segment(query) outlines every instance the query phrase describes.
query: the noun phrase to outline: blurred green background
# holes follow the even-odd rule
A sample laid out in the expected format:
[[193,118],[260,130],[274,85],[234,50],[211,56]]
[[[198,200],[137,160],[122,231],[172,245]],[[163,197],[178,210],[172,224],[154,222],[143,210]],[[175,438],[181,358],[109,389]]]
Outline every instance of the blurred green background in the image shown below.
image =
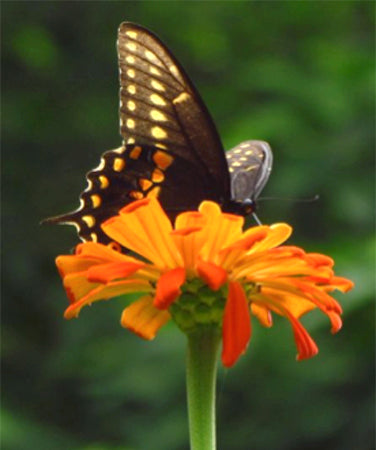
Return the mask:
[[297,364],[291,330],[286,320],[275,320],[274,328],[266,330],[253,320],[253,337],[247,353],[231,371],[220,370],[218,389],[218,450],[279,449],[373,449],[374,349],[374,225],[374,2],[209,2],[2,2],[3,218],[3,357],[2,449],[188,450],[184,371],[185,339],[172,324],[162,329],[155,342],[144,342],[119,326],[119,317],[126,301],[121,298],[83,310],[79,319],[67,322],[61,317],[67,301],[53,262],[56,255],[68,252],[78,242],[73,228],[39,226],[40,219],[76,208],[86,172],[97,164],[101,153],[120,144],[118,129],[118,75],[115,46],[117,27],[124,20],[137,22],[156,32],[179,59],[202,94],[216,122],[227,149],[246,139],[264,139],[271,143],[275,157],[274,171],[263,195],[302,198],[320,194],[319,202],[277,201],[259,202],[259,216],[264,223],[287,221],[296,229],[291,242],[313,251],[329,253],[336,259],[337,274],[353,278],[357,287],[347,296],[337,296],[344,307],[344,329],[332,337],[327,319],[313,312],[304,322],[321,349],[317,358]]

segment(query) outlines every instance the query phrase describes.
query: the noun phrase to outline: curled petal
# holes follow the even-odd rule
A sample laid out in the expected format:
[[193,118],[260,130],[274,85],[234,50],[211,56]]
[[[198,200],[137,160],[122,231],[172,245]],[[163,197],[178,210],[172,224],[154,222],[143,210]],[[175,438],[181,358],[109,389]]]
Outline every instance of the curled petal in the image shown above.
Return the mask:
[[327,255],[312,253],[308,253],[310,254],[306,254],[306,261],[311,265],[317,268],[322,266],[333,267],[334,263],[333,259],[327,256]]
[[62,255],[56,258],[56,264],[62,278],[69,274],[85,271],[90,267],[95,265],[115,262],[138,262],[137,260],[127,255],[124,255],[114,250],[110,247],[102,244],[91,242],[86,242],[76,246],[75,253],[74,255]]
[[161,309],[168,309],[169,307],[179,296],[181,294],[180,287],[184,284],[186,275],[185,273],[185,269],[181,268],[175,268],[161,275],[157,283],[156,290],[155,298],[153,303],[156,308]]
[[337,313],[333,311],[327,311],[327,314],[330,320],[332,325],[331,329],[331,333],[334,334],[338,332],[342,327],[342,322],[341,318],[338,313]]
[[244,233],[242,238],[236,241],[229,246],[223,249],[222,252],[227,252],[230,250],[238,249],[239,250],[247,251],[252,248],[255,243],[262,240],[267,236],[269,227],[267,226],[260,226],[258,227],[254,227],[248,230]]
[[236,282],[229,282],[229,291],[224,313],[223,324],[223,338],[222,361],[224,366],[231,367],[245,350],[249,342],[251,335],[251,326],[249,310],[246,297],[243,289],[240,283]]
[[206,262],[200,259],[197,265],[197,272],[198,274],[212,290],[217,291],[227,280],[227,272],[221,267],[215,264],[210,262]]
[[254,302],[252,302],[251,307],[251,311],[252,315],[254,315],[264,327],[270,328],[273,324],[271,312],[266,306],[258,304]]
[[149,295],[147,295],[134,302],[123,311],[121,319],[121,325],[124,327],[129,329],[139,336],[145,339],[150,340],[154,338],[158,330],[170,319],[170,315],[168,311],[158,309],[153,306],[153,298]]
[[[64,317],[67,319],[77,317],[80,311],[85,305],[89,305],[98,300],[104,300],[129,293],[138,292],[150,292],[151,289],[149,283],[140,280],[130,279],[110,283],[102,285],[91,284],[91,289],[82,297],[75,301],[65,310]],[[68,284],[65,285],[68,293],[70,290],[69,284],[70,282],[69,277],[63,281]]]
[[87,271],[87,278],[89,282],[106,283],[115,279],[125,278],[131,275],[136,272],[141,268],[146,265],[142,263],[126,262],[114,262],[116,263],[101,264],[90,267]]
[[337,289],[342,292],[347,292],[353,288],[354,287],[354,283],[350,280],[342,277],[334,276],[330,279],[329,287],[328,285],[328,290],[332,290]]
[[292,232],[292,227],[284,223],[277,223],[269,227],[270,230],[267,236],[261,241],[255,244],[252,248],[250,253],[258,252],[275,247],[286,241],[290,236]]
[[300,323],[300,322],[291,315],[287,313],[287,317],[288,317],[292,326],[295,340],[298,351],[297,359],[298,361],[310,358],[314,356],[318,353],[318,348],[316,344],[306,330]]

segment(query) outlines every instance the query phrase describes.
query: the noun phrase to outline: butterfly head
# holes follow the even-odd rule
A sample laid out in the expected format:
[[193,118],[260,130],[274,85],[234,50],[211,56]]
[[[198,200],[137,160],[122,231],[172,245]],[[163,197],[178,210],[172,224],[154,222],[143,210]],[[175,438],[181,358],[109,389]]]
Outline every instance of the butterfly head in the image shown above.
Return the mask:
[[256,208],[256,203],[254,200],[250,199],[245,199],[244,201],[240,201],[232,200],[223,205],[223,210],[228,213],[238,215],[244,216],[244,217],[249,215],[255,212]]

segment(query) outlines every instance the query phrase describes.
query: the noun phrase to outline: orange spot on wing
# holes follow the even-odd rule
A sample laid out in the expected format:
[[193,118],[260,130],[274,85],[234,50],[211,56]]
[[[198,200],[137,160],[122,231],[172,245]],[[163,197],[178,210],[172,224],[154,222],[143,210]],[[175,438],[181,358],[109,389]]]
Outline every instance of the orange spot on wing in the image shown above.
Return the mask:
[[158,169],[155,169],[152,174],[152,181],[155,183],[161,183],[164,179],[165,177],[162,171]]
[[156,151],[153,156],[153,160],[158,167],[163,170],[164,170],[172,164],[174,158],[170,155],[165,152],[160,151]]
[[143,147],[137,146],[131,150],[129,155],[131,159],[133,159],[137,160],[141,154],[142,148]]
[[138,191],[131,191],[129,194],[129,196],[137,200],[143,199],[144,195],[142,192]]
[[153,184],[150,180],[143,178],[139,180],[139,184],[142,190],[144,191],[150,188]]
[[110,183],[109,182],[108,178],[105,176],[103,175],[101,175],[99,176],[100,186],[103,190],[104,189],[108,187]]

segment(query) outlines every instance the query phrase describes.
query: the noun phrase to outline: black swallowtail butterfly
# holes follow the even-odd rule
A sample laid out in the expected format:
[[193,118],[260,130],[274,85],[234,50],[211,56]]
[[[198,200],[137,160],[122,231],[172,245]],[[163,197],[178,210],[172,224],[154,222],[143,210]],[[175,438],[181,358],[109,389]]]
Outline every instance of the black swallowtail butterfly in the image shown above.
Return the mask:
[[202,200],[212,200],[220,204],[224,211],[244,215],[254,212],[254,202],[268,179],[272,164],[272,154],[269,145],[262,141],[246,141],[225,153],[213,121],[199,94],[181,66],[162,42],[150,31],[136,24],[125,22],[119,26],[117,47],[120,79],[120,130],[124,145],[116,149],[105,152],[98,167],[87,174],[88,187],[80,196],[81,205],[76,211],[45,220],[50,223],[63,223],[76,225],[80,239],[99,242],[106,244],[110,240],[99,227],[105,220],[117,214],[120,208],[137,199],[153,196],[157,197],[172,220],[182,210],[196,209]]

